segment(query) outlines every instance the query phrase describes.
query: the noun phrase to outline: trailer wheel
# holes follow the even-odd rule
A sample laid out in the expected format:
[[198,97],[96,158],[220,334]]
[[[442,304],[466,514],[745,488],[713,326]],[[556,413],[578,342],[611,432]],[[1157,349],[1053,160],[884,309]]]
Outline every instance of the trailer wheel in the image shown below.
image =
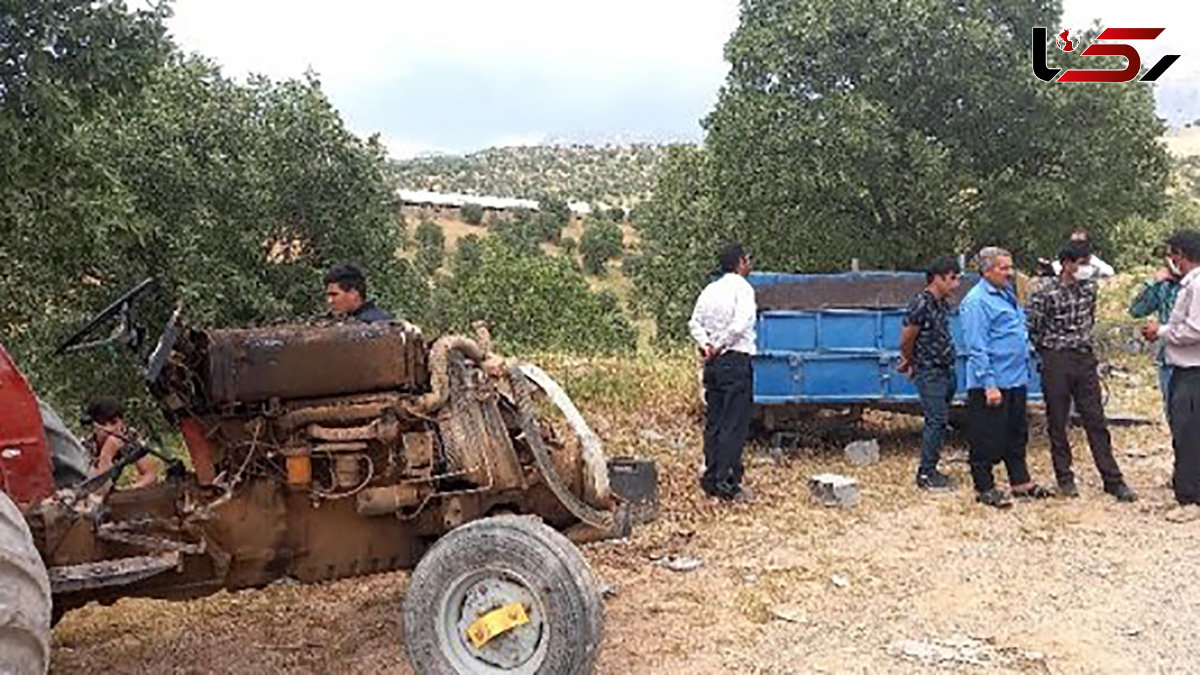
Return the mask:
[[413,571],[403,610],[406,650],[417,673],[437,675],[480,675],[591,674],[600,648],[603,625],[602,600],[592,570],[578,549],[561,534],[532,517],[505,515],[476,520],[451,531],[431,548]]
[[51,606],[50,588],[45,568],[22,515],[7,495],[0,491],[0,673],[22,675],[41,675],[46,672],[49,662],[49,645]]

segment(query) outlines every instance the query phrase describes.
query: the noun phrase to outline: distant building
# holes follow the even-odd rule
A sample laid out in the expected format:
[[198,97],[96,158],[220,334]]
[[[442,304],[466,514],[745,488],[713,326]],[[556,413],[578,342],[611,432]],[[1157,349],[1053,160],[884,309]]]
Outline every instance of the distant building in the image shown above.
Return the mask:
[[456,219],[460,216],[459,208],[467,204],[477,204],[484,208],[485,221],[493,219],[502,214],[520,209],[535,211],[539,210],[539,203],[534,200],[453,193],[443,193],[430,191],[398,189],[397,194],[401,202],[401,212],[406,217]]

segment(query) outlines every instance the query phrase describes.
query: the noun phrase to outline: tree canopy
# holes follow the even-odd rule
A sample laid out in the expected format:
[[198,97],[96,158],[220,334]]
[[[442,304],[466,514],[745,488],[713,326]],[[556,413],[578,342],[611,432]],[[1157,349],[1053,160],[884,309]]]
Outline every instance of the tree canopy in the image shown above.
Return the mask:
[[310,316],[322,311],[321,274],[329,265],[349,261],[360,265],[369,275],[373,295],[385,306],[410,316],[423,310],[424,284],[395,254],[400,242],[383,148],[350,134],[312,76],[278,83],[259,78],[243,85],[227,78],[209,61],[179,55],[163,35],[165,11],[131,12],[120,2],[10,2],[6,4],[2,61],[19,67],[0,70],[0,264],[7,270],[0,282],[0,337],[44,396],[72,405],[100,393],[134,398],[142,392],[125,357],[100,353],[50,359],[55,343],[93,312],[145,276],[157,278],[161,290],[145,319],[160,327],[173,303],[181,300],[193,325],[237,325]]
[[[1025,261],[1054,250],[1073,226],[1088,225],[1101,249],[1116,225],[1135,217],[1154,218],[1162,212],[1170,161],[1157,140],[1163,131],[1148,84],[1047,84],[1032,76],[1029,51],[1032,26],[1058,26],[1062,8],[1057,1],[999,0],[948,2],[933,0],[823,2],[819,0],[742,0],[740,24],[724,50],[731,69],[714,109],[705,121],[705,148],[671,153],[652,200],[639,211],[645,253],[637,284],[659,319],[661,335],[681,335],[683,297],[694,297],[723,242],[736,238],[748,246],[760,268],[813,271],[845,269],[852,257],[876,268],[915,268],[934,255],[968,252],[986,244],[1004,245]],[[1055,62],[1069,65],[1074,57],[1058,52]]]

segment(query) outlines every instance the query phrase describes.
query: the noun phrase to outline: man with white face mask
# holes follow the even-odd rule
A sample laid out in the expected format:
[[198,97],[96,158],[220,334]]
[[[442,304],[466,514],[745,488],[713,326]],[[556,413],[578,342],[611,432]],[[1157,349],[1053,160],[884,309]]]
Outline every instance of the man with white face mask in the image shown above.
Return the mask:
[[[1180,284],[1183,274],[1174,260],[1169,256],[1164,255],[1164,266],[1157,271],[1152,281],[1145,281],[1131,304],[1129,311],[1132,317],[1137,318],[1151,317],[1147,323],[1147,327],[1167,325],[1180,288]],[[1169,421],[1169,390],[1172,368],[1166,361],[1165,343],[1158,339],[1156,349],[1156,359],[1159,370],[1159,383],[1164,402],[1164,408]]]
[[1126,484],[1113,454],[1111,437],[1104,412],[1093,342],[1097,293],[1095,280],[1079,280],[1075,275],[1089,255],[1086,245],[1078,241],[1068,243],[1058,256],[1063,272],[1032,296],[1028,311],[1029,335],[1041,358],[1043,371],[1043,390],[1052,458],[1060,496],[1078,497],[1079,493],[1071,467],[1072,459],[1068,430],[1069,416],[1072,401],[1078,406],[1095,464],[1103,480],[1104,490],[1122,502],[1136,501],[1136,495]]
[[[1081,227],[1072,231],[1069,241],[1073,243],[1079,243],[1089,247],[1089,255],[1087,260],[1079,266],[1074,278],[1081,281],[1111,277],[1115,274],[1114,268],[1094,254],[1090,252],[1090,240],[1088,231]],[[1055,260],[1052,265],[1055,276],[1060,276],[1062,272],[1062,261]]]

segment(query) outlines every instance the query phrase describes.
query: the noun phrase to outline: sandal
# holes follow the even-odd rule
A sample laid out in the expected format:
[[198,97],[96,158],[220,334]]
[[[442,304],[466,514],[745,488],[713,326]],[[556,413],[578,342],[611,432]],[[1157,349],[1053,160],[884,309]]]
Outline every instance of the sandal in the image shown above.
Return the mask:
[[1033,482],[1029,487],[1022,489],[1013,488],[1011,492],[1014,498],[1025,499],[1045,499],[1054,496],[1053,492]]

